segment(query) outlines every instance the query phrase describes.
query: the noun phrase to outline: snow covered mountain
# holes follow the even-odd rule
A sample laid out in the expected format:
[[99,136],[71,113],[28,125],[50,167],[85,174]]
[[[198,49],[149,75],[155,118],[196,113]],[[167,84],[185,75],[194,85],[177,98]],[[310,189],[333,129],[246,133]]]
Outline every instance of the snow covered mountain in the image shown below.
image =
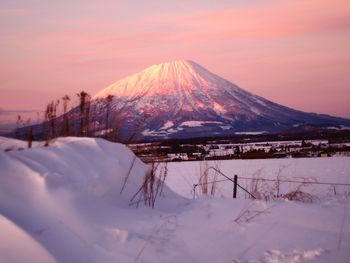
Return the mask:
[[[187,138],[191,137],[231,135],[235,133],[277,132],[304,125],[339,125],[350,126],[350,120],[323,115],[302,112],[274,103],[259,96],[251,94],[232,83],[210,72],[193,61],[185,60],[178,60],[151,66],[140,72],[122,79],[102,90],[93,97],[98,108],[102,109],[108,95],[113,96],[110,116],[116,116],[121,128],[121,134],[126,134],[132,130],[137,133],[141,133],[144,138]],[[109,123],[108,128],[114,125]],[[114,122],[111,117],[110,122]]]

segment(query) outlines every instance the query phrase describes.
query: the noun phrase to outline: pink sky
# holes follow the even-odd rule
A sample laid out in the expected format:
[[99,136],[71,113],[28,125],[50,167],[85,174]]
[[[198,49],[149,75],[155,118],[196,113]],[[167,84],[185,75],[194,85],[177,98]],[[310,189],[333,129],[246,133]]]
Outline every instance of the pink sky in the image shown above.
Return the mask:
[[249,91],[273,101],[302,111],[323,113],[350,118],[350,4],[348,0],[244,1],[205,1],[160,1],[133,0],[129,1],[93,1],[85,0],[69,1],[1,0],[0,8],[0,108],[10,110],[43,109],[50,100],[59,98],[66,94],[74,98],[78,91],[85,90],[93,95],[110,84],[129,74],[137,72],[150,65],[176,59],[189,59]]

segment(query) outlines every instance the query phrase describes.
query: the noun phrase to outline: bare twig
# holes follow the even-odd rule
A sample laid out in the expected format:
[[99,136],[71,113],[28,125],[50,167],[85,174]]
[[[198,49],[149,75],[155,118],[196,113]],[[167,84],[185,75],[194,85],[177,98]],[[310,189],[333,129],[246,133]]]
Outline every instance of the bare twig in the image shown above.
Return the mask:
[[123,185],[120,192],[121,195],[123,191],[124,191],[125,187],[130,175],[135,162],[137,157],[135,156],[137,155],[135,155],[130,166],[128,171],[124,180]]

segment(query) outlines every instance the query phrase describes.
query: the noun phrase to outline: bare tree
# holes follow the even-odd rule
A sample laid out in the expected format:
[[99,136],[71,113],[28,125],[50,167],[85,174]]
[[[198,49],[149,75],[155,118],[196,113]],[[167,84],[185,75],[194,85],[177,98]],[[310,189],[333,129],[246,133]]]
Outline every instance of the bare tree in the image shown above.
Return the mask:
[[62,97],[63,105],[63,125],[62,132],[63,136],[69,136],[70,132],[69,124],[69,120],[67,112],[68,104],[70,100],[69,96],[67,95],[66,95]]
[[79,134],[80,136],[87,135],[88,131],[89,120],[90,102],[91,97],[87,92],[83,91],[77,94],[77,95],[79,99],[80,119],[80,125]]
[[45,123],[49,124],[48,125],[48,129],[47,138],[48,140],[54,138],[56,135],[56,123],[55,123],[57,115],[57,108],[60,102],[60,100],[56,100],[58,101],[52,101],[47,105],[45,113]]
[[15,138],[19,138],[19,131],[20,125],[23,125],[23,120],[21,116],[22,115],[17,115],[16,125],[15,134]]
[[111,107],[112,102],[114,97],[114,95],[109,94],[106,98],[106,132],[108,132],[109,126],[109,118]]

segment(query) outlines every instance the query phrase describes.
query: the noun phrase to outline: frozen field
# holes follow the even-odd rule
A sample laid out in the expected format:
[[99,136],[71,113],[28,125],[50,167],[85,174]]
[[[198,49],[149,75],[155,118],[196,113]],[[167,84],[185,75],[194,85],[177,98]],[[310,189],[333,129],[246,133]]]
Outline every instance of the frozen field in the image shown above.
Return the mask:
[[[213,169],[217,169],[225,175],[233,179],[234,175],[238,175],[238,183],[248,190],[254,190],[255,184],[258,189],[258,194],[263,194],[267,198],[285,194],[291,191],[298,189],[313,195],[317,199],[331,197],[337,195],[350,195],[350,187],[335,184],[350,184],[350,157],[335,157],[333,158],[294,158],[272,159],[246,160],[197,161],[193,162],[172,162],[167,165],[168,170],[167,185],[177,193],[189,198],[193,197],[193,185],[199,183],[199,178],[204,175],[207,169],[208,181],[225,180],[225,178]],[[214,196],[219,197],[232,197],[233,182],[229,181],[216,182]],[[238,197],[243,198],[248,196],[242,191],[238,189]],[[201,189],[197,186],[195,197],[201,195]],[[280,182],[268,181],[279,179]],[[208,184],[208,188],[211,188],[213,184]],[[247,179],[245,178],[251,178],[256,180]]]
[[[38,142],[33,149],[17,150],[25,147],[25,143],[0,137],[0,230],[0,262],[55,262],[94,262],[98,263],[121,262],[212,262],[259,262],[263,263],[286,262],[350,262],[350,186],[341,186],[289,183],[263,182],[260,178],[314,182],[350,183],[350,158],[242,160],[211,162],[195,162],[169,163],[163,193],[158,198],[154,209],[142,205],[137,208],[128,204],[142,184],[146,173],[150,168],[137,159],[127,147],[99,139],[79,138],[58,138],[47,148]],[[202,195],[199,185],[193,200],[193,186],[208,167],[215,167],[230,177],[237,173],[241,185],[260,196],[262,200],[252,200],[239,190],[237,199],[232,199],[232,182],[216,183],[214,195]],[[304,201],[292,201],[274,197],[278,194],[283,196],[297,188],[311,198]],[[208,181],[215,179],[215,171],[209,170]],[[259,178],[258,184],[251,180],[242,177]],[[223,179],[218,174],[216,179]]]

